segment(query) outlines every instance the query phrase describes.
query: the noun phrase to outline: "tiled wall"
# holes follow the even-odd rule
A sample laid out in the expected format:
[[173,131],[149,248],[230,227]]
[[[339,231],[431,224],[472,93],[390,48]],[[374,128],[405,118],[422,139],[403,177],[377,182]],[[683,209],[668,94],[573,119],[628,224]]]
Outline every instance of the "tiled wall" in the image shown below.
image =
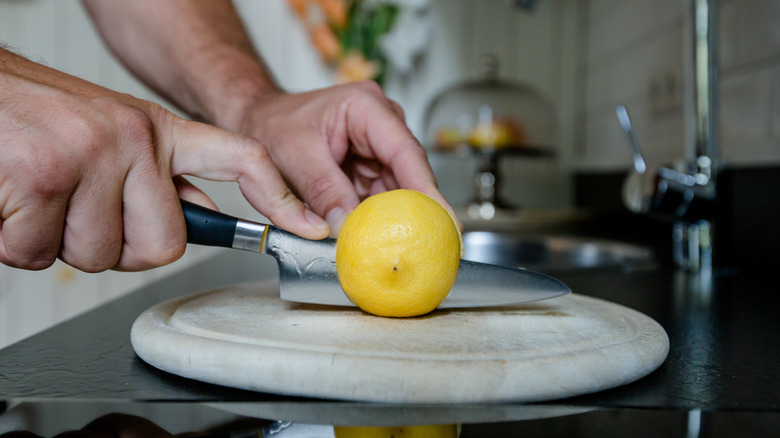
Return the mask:
[[[615,105],[622,103],[627,105],[645,155],[650,163],[667,163],[684,158],[685,125],[683,115],[683,88],[685,65],[684,36],[689,24],[687,8],[691,0],[591,0],[587,16],[589,31],[584,143],[575,146],[575,167],[585,170],[611,170],[628,168],[630,161],[626,139],[618,127],[614,112]],[[780,161],[780,3],[774,0],[722,0],[719,5],[720,19],[720,119],[721,157],[726,164],[734,166],[754,166],[777,165]]]
[[[481,56],[491,53],[498,56],[503,77],[529,83],[548,94],[557,109],[559,158],[543,160],[511,159],[504,163],[507,178],[505,197],[525,205],[567,205],[569,197],[566,170],[577,134],[575,130],[577,83],[582,74],[578,57],[581,52],[579,33],[585,3],[579,0],[542,0],[532,13],[516,11],[505,0],[432,0],[428,14],[431,24],[430,47],[418,63],[416,72],[408,77],[392,76],[387,85],[387,93],[404,107],[409,125],[415,134],[421,137],[425,107],[435,94],[461,81],[478,77]],[[164,268],[142,273],[118,273],[86,274],[60,263],[42,272],[21,271],[0,265],[0,347],[6,345],[213,254],[213,249],[190,247],[184,259]],[[0,40],[32,59],[103,85],[147,99],[158,100],[156,96],[136,81],[110,56],[97,37],[88,19],[77,0],[0,0]],[[257,45],[282,86],[289,90],[299,91],[330,85],[333,75],[319,60],[299,22],[294,18],[285,0],[238,0],[237,5]],[[472,195],[472,180],[467,177],[474,169],[473,160],[449,156],[431,156],[442,190],[455,205],[467,202]],[[225,212],[257,220],[264,219],[247,205],[234,185],[197,181]]]

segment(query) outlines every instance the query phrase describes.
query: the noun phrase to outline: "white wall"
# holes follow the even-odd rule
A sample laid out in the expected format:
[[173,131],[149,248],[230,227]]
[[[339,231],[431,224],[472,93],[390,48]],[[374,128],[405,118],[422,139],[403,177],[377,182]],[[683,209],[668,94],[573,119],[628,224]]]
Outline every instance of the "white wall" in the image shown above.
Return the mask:
[[[557,206],[569,204],[569,190],[566,170],[577,134],[575,130],[577,83],[582,71],[578,60],[579,50],[580,11],[586,3],[576,0],[541,0],[533,13],[525,13],[512,9],[506,0],[433,0],[430,14],[432,29],[430,45],[415,74],[406,78],[391,76],[386,87],[388,94],[405,108],[409,124],[415,134],[421,137],[424,109],[435,94],[458,82],[479,77],[479,58],[488,53],[498,55],[504,78],[526,81],[547,93],[558,110],[559,158],[554,160],[508,159],[504,166],[507,177],[505,196],[526,206]],[[183,259],[169,266],[142,273],[116,273],[86,274],[59,262],[43,272],[23,271],[0,265],[0,348],[213,254],[218,250],[191,246]],[[84,11],[76,0],[0,0],[0,40],[32,59],[88,80],[147,99],[160,101],[155,95],[127,74],[102,45]],[[237,0],[236,4],[261,52],[281,84],[290,91],[301,91],[332,84],[332,74],[319,60],[300,24],[289,9],[285,0]],[[473,163],[468,159],[433,155],[432,161],[443,191],[454,204],[465,203],[471,198]],[[264,219],[245,203],[234,185],[198,182],[226,212],[258,220]]]
[[[622,103],[627,105],[644,152],[651,163],[667,163],[684,158],[685,132],[681,87],[672,93],[671,100],[660,102],[654,100],[653,82],[666,77],[682,87],[684,67],[684,30],[688,25],[686,9],[691,0],[591,0],[588,14],[589,38],[587,61],[587,93],[584,144],[575,147],[575,167],[586,170],[605,170],[626,169],[631,164],[625,137],[618,128],[614,112],[615,105]],[[720,133],[722,159],[733,166],[754,166],[777,165],[780,158],[780,2],[773,0],[720,0]]]

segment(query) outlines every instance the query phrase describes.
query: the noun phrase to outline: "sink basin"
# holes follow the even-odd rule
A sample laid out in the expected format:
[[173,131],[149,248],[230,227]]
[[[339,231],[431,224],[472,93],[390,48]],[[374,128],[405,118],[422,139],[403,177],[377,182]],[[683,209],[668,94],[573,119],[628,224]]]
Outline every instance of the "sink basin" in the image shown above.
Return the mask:
[[614,241],[578,237],[543,235],[526,235],[501,232],[469,231],[464,233],[465,259],[480,262],[513,267],[520,267],[547,272],[555,272],[597,270],[631,270],[655,267],[655,257],[651,250],[640,246]]

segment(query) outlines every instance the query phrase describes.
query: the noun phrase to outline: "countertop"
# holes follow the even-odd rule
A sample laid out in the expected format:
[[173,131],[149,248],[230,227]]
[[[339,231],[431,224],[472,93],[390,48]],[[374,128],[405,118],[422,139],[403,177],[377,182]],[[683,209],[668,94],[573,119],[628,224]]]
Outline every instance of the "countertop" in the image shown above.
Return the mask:
[[[763,414],[776,424],[780,414],[780,318],[771,298],[777,288],[770,273],[716,271],[713,276],[690,275],[667,266],[630,272],[607,271],[562,273],[557,275],[577,293],[601,298],[633,308],[657,320],[668,333],[671,345],[669,356],[659,369],[639,381],[607,391],[536,405],[464,406],[432,407],[464,418],[463,423],[487,423],[517,419],[507,412],[521,410],[550,412],[539,417],[554,416],[557,410],[652,412],[685,413],[691,412]],[[342,411],[351,403],[295,398],[232,389],[180,378],[155,369],[136,357],[129,340],[130,327],[137,316],[152,305],[167,299],[224,285],[258,280],[277,274],[273,258],[233,251],[226,251],[210,259],[0,351],[0,399],[15,403],[124,402],[130,403],[179,402],[253,406],[284,418],[285,406],[298,413],[282,419],[295,419],[302,407],[333,408]],[[409,412],[402,407],[383,406],[390,412]],[[505,417],[495,416],[495,408],[501,408]]]

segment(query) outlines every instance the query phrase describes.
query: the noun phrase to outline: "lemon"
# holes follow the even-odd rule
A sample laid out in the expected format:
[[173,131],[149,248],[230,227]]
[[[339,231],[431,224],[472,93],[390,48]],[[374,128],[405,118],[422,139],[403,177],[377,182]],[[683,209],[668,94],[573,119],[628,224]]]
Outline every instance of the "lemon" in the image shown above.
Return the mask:
[[397,317],[409,317],[423,315],[435,309],[451,290],[455,282],[462,252],[462,237],[453,217],[440,203],[423,193],[412,190],[402,189],[382,193],[369,197],[347,216],[338,237],[336,251],[336,268],[341,285],[348,298],[364,311],[380,316]]
[[473,146],[481,148],[492,148],[499,149],[514,146],[519,146],[525,142],[525,136],[520,126],[508,120],[494,120],[489,123],[481,123],[474,128],[469,139],[470,142]]
[[412,426],[390,427],[363,427],[341,426],[334,426],[334,432],[335,438],[455,438],[459,436],[459,426],[454,425],[434,425]]

